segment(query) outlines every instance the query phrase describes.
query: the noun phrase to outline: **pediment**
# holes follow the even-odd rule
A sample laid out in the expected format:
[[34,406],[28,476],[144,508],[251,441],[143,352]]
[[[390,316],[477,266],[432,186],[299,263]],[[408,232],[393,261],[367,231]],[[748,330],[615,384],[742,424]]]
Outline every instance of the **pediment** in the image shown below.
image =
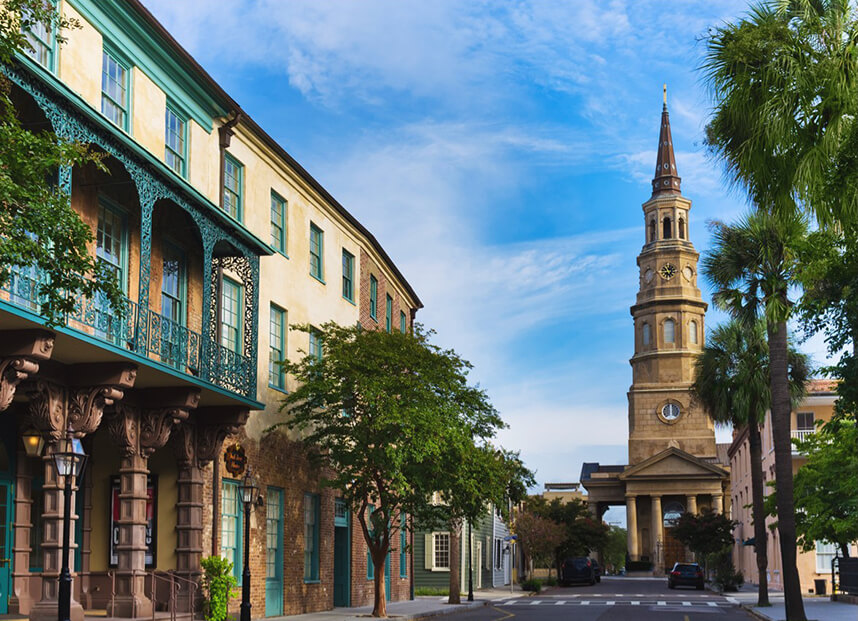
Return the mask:
[[650,478],[666,479],[671,478],[727,478],[728,474],[725,470],[698,458],[677,448],[669,448],[626,470],[620,475],[621,480]]

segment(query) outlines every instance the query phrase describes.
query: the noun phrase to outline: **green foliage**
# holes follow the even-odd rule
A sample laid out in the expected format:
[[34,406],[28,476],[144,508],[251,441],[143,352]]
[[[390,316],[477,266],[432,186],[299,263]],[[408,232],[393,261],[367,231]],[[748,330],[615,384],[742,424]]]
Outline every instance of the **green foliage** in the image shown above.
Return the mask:
[[[411,334],[345,327],[329,322],[320,327],[300,326],[296,329],[318,334],[323,352],[321,358],[308,355],[298,362],[282,362],[285,371],[295,377],[299,386],[284,399],[281,409],[285,418],[278,424],[303,433],[303,441],[323,467],[325,485],[338,489],[360,523],[379,577],[380,565],[396,540],[402,512],[412,516],[422,525],[445,523],[458,516],[476,521],[491,503],[505,508],[508,496],[516,494],[533,479],[515,454],[495,449],[490,441],[504,424],[482,389],[468,385],[467,377],[471,365],[451,350],[440,349],[429,341],[430,334],[417,324]],[[436,491],[446,505],[432,505],[431,498]],[[375,506],[368,524],[369,504]]]
[[[0,73],[0,232],[0,285],[7,283],[15,266],[35,266],[45,277],[39,285],[38,292],[42,302],[41,313],[50,325],[61,323],[64,314],[73,311],[78,293],[90,298],[97,293],[104,295],[116,313],[121,314],[120,298],[121,292],[115,277],[89,254],[88,246],[93,240],[92,232],[70,205],[70,199],[55,182],[60,167],[81,166],[88,163],[101,167],[100,158],[85,145],[58,139],[52,132],[33,132],[21,125],[10,99],[11,83]],[[47,23],[59,34],[65,29],[76,26],[76,22],[60,17],[53,3],[42,0],[6,0],[0,11],[0,64],[10,64],[17,52],[30,49],[21,28],[36,23]],[[57,34],[58,43],[65,40]]]
[[212,556],[201,559],[201,564],[203,571],[203,589],[207,596],[204,606],[204,613],[206,621],[226,621],[228,614],[228,606],[230,597],[234,596],[236,592],[237,581],[233,574],[233,563],[219,556]]
[[744,577],[742,571],[737,571],[734,565],[732,557],[732,546],[728,546],[713,555],[713,563],[715,571],[715,576],[714,581],[719,590],[723,592],[733,592],[738,591],[744,583]]
[[542,588],[542,581],[534,578],[535,579],[528,579],[521,582],[521,586],[523,590],[536,593],[540,592]]
[[705,508],[700,514],[683,513],[675,522],[672,533],[675,538],[686,546],[700,558],[704,558],[714,554],[733,544],[733,530],[738,523],[721,514]]
[[627,550],[627,533],[626,529],[616,526],[609,526],[609,528],[604,546],[602,550],[602,556],[605,568],[615,571],[625,566]]
[[848,555],[849,543],[858,539],[858,430],[853,419],[837,418],[819,426],[817,432],[808,436],[802,441],[794,441],[798,451],[807,456],[806,462],[798,470],[794,478],[794,491],[798,543],[805,552],[815,549],[815,541],[827,541],[839,546],[844,555]]
[[449,593],[449,590],[445,588],[435,587],[415,587],[415,596],[440,596],[447,597]]
[[593,550],[602,550],[606,544],[609,530],[608,526],[599,520],[594,519],[588,509],[586,504],[576,499],[566,503],[556,498],[549,502],[541,496],[534,496],[527,499],[526,507],[536,514],[548,518],[561,525],[563,529],[563,537],[561,542],[555,550],[555,563],[559,564],[564,558],[589,555]]
[[548,587],[552,587],[557,586],[558,582],[557,578],[553,576],[550,576],[545,579],[544,584],[544,585]]

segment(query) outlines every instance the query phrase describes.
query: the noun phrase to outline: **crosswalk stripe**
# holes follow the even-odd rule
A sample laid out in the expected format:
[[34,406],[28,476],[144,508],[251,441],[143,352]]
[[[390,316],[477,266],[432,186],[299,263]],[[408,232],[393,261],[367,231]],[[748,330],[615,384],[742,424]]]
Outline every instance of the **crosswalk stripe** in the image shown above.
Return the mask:
[[606,605],[611,606],[615,605],[615,601],[608,601],[607,600]]
[[586,606],[590,604],[590,602],[586,600],[585,600],[581,602],[581,603],[582,606]]
[[686,606],[692,606],[692,603],[687,601],[685,601],[681,603],[683,604],[681,605]]
[[712,601],[706,603],[708,604],[708,605],[713,607],[717,607],[719,605],[715,602],[710,602]]
[[666,601],[658,601],[657,604],[659,606],[666,606]]
[[562,600],[560,601],[555,602],[555,605],[563,605],[567,602]]
[[531,601],[530,605],[538,605],[542,603],[542,601],[541,600]]
[[638,601],[632,601],[630,602],[632,606],[636,606],[640,605],[640,602]]

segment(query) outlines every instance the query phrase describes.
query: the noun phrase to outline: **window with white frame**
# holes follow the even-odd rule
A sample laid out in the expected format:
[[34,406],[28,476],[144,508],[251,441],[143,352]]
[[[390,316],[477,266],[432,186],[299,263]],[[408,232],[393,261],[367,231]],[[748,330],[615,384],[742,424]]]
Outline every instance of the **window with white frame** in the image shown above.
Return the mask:
[[434,545],[433,544],[434,559],[434,568],[446,569],[450,568],[450,533],[433,533]]
[[124,130],[128,131],[129,89],[129,67],[109,50],[103,49],[101,112],[116,125]]
[[822,541],[816,541],[816,569],[818,573],[831,572],[832,560],[836,556],[837,546],[834,544]]

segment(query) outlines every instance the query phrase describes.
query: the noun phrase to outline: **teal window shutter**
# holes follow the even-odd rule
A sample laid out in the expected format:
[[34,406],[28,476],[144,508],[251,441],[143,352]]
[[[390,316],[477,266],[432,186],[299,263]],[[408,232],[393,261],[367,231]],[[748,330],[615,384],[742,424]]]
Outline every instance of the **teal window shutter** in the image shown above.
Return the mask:
[[271,193],[270,219],[271,229],[271,245],[279,252],[285,256],[287,253],[287,233],[288,229],[287,220],[287,204],[285,200],[273,191]]
[[349,301],[354,302],[354,257],[351,253],[344,249],[342,250],[342,266],[343,270],[342,281],[342,296]]
[[324,265],[323,261],[324,241],[324,235],[322,230],[311,222],[310,229],[310,274],[317,279],[324,282]]
[[388,294],[386,295],[385,324],[385,328],[387,332],[391,332],[392,330],[393,298]]
[[370,277],[370,316],[372,319],[377,321],[377,305],[378,283],[376,278],[372,275]]
[[305,553],[304,558],[304,582],[319,582],[319,531],[320,509],[320,498],[318,494],[305,493],[304,498]]
[[405,514],[401,514],[400,519],[400,558],[399,562],[400,566],[400,578],[406,578],[408,574],[407,567],[407,522]]
[[285,335],[286,337],[286,311],[271,303],[270,310],[269,360],[269,385],[273,387],[281,390],[285,389],[285,371],[279,362],[285,360],[286,350]]

